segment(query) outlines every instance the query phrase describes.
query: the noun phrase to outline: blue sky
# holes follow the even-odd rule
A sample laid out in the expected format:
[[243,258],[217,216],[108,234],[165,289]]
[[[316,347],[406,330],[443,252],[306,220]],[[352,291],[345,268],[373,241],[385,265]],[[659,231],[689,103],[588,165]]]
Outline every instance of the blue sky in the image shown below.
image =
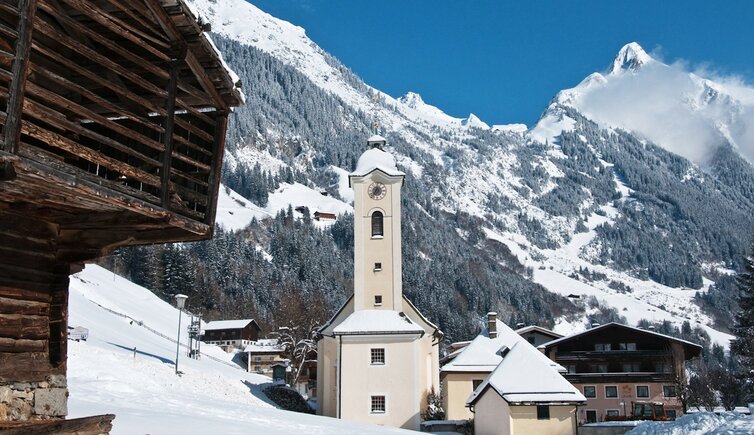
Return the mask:
[[305,28],[309,37],[340,60],[369,84],[395,97],[414,91],[420,93],[426,102],[437,106],[453,116],[464,117],[473,112],[489,125],[520,122],[532,125],[557,91],[574,86],[591,72],[605,70],[624,43],[636,41],[652,54],[666,62],[685,61],[691,69],[703,68],[725,76],[733,75],[750,84],[754,82],[754,1],[743,0],[720,2],[696,1],[587,1],[523,0],[515,3],[489,0],[465,1],[345,0],[251,0],[253,4],[277,17]]

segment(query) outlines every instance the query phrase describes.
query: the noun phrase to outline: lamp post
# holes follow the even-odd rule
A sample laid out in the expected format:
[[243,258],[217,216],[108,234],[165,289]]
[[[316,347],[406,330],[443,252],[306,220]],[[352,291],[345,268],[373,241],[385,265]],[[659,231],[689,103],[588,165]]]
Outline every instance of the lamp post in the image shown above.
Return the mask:
[[185,305],[185,302],[188,296],[183,294],[176,294],[175,297],[176,302],[176,306],[179,311],[178,331],[177,340],[176,358],[175,365],[175,372],[178,376],[179,373],[178,368],[178,363],[180,344],[181,321],[181,317],[182,311]]

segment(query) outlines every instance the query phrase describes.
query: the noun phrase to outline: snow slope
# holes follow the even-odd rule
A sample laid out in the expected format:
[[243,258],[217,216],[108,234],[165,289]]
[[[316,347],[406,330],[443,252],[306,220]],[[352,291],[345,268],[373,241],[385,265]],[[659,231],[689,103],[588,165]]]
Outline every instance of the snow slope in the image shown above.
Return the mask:
[[[88,265],[83,272],[71,276],[69,325],[89,328],[89,339],[85,342],[69,342],[68,373],[70,418],[109,413],[115,413],[113,434],[133,434],[137,433],[166,434],[182,433],[191,434],[221,433],[226,434],[381,434],[410,432],[279,410],[273,406],[262,392],[262,387],[271,380],[264,376],[248,373],[234,366],[230,361],[233,356],[212,345],[202,345],[203,358],[196,360],[187,358],[183,349],[179,361],[180,376],[174,375],[176,344],[167,337],[176,337],[178,313],[172,306],[156,297],[153,293],[98,266]],[[186,343],[185,328],[181,340]]]

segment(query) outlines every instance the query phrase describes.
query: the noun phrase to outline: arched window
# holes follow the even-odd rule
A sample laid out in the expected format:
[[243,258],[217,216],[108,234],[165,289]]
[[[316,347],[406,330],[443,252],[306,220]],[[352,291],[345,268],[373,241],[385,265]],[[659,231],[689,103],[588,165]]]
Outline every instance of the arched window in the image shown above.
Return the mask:
[[376,211],[371,215],[372,233],[372,237],[378,236],[381,237],[384,235],[383,226],[383,215],[380,211]]

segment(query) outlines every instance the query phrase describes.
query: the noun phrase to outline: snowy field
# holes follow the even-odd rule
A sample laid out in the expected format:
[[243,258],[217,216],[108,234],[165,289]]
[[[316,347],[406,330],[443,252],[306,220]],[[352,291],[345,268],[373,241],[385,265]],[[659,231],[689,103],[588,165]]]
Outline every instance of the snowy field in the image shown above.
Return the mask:
[[[175,375],[176,343],[165,337],[176,337],[178,314],[177,310],[148,291],[98,266],[88,265],[85,270],[71,277],[69,325],[89,328],[89,339],[85,342],[69,341],[68,380],[70,393],[68,414],[71,418],[110,413],[115,414],[113,434],[204,434],[212,432],[226,434],[397,434],[410,432],[285,411],[275,408],[261,391],[270,378],[248,373],[230,364],[231,356],[215,346],[203,345],[202,352],[205,356],[199,360],[188,359],[183,349],[179,361],[180,377]],[[185,328],[180,341],[186,343]]]
[[701,412],[682,416],[673,422],[647,422],[639,423],[636,428],[626,433],[626,435],[738,435],[754,434],[754,417],[733,413],[723,413],[719,415],[708,412]]

